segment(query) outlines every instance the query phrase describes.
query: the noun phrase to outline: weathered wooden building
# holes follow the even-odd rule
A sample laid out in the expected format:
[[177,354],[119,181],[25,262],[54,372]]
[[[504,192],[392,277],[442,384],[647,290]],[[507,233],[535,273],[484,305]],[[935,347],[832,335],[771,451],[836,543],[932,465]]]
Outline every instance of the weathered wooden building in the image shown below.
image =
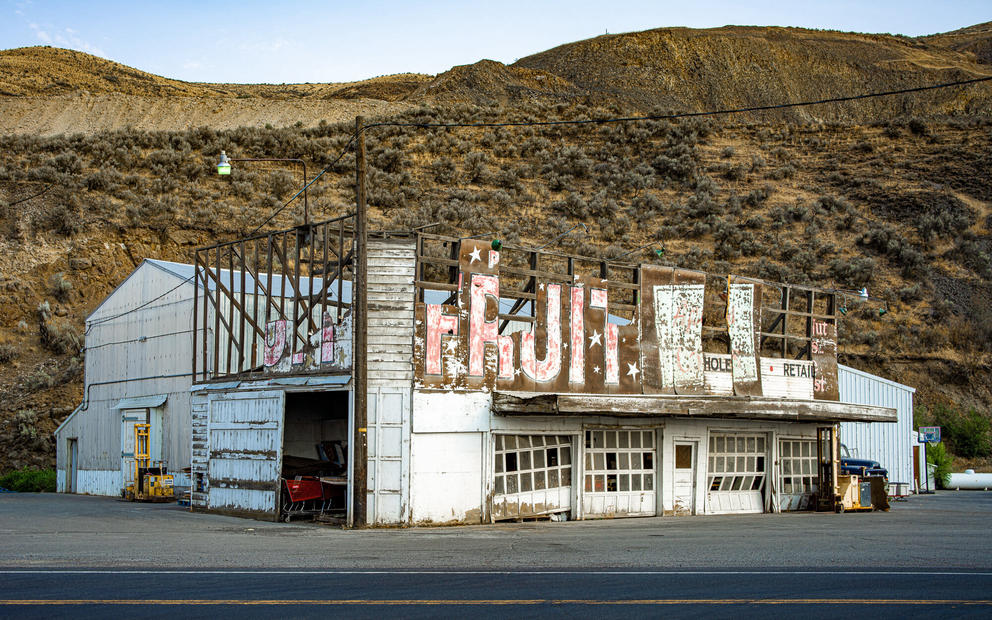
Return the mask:
[[[805,507],[816,482],[816,428],[845,422],[895,422],[894,408],[840,402],[836,345],[838,317],[834,292],[653,265],[610,262],[420,233],[370,235],[365,252],[352,241],[351,220],[342,219],[203,248],[197,253],[194,303],[191,459],[193,508],[276,520],[284,509],[284,479],[308,472],[341,487],[340,514],[378,524],[476,523],[552,514],[574,518],[775,511]],[[357,262],[367,263],[367,279],[355,278]]]

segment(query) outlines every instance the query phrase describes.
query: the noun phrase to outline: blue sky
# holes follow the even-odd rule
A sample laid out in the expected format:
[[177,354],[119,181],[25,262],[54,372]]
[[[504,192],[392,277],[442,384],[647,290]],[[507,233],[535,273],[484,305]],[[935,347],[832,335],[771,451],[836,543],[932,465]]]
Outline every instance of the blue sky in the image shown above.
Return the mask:
[[728,24],[772,25],[916,35],[952,30],[992,19],[990,1],[880,0],[816,2],[755,1],[642,1],[608,0],[467,2],[446,0],[403,2],[390,0],[309,2],[237,0],[197,2],[0,0],[0,49],[46,44],[84,51],[166,77],[203,82],[340,82],[402,72],[439,73],[453,66],[488,58],[506,63],[556,45],[600,35],[669,26],[714,27]]

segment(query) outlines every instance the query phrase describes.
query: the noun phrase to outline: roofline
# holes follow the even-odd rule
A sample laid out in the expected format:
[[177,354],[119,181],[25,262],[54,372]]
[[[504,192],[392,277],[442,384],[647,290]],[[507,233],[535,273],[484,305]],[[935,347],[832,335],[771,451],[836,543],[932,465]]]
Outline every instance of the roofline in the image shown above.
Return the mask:
[[[83,323],[88,323],[95,314],[106,304],[109,299],[117,293],[119,289],[125,285],[131,278],[147,264],[160,270],[178,280],[182,280],[181,276],[161,265],[154,259],[143,258],[140,264],[119,284],[108,294],[102,300],[91,312],[86,315]],[[191,282],[185,282],[191,284]]]
[[78,412],[82,410],[82,403],[75,408],[55,430],[52,434],[53,436],[57,436],[66,425],[75,417]]
[[838,369],[842,369],[853,374],[869,379],[877,381],[890,386],[914,393],[916,392],[916,388],[909,386],[857,369],[842,364],[838,364]]

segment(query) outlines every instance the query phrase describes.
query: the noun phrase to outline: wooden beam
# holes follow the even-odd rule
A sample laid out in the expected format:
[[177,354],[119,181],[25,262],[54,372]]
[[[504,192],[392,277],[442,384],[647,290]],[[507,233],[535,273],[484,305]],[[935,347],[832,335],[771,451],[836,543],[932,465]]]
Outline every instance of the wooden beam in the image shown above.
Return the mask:
[[495,392],[492,409],[498,414],[511,415],[549,415],[564,416],[587,415],[607,415],[623,417],[676,416],[822,422],[832,421],[896,422],[896,409],[825,401],[788,400],[773,398],[706,396],[637,395],[561,394],[538,394],[522,392]]

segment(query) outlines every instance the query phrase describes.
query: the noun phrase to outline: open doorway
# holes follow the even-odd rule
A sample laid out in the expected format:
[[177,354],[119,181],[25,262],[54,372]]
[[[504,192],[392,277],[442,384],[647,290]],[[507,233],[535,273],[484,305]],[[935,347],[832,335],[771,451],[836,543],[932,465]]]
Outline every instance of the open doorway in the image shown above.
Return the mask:
[[345,391],[286,393],[282,455],[282,474],[280,508],[280,517],[287,522],[295,517],[344,522],[347,516],[349,408],[349,393]]

